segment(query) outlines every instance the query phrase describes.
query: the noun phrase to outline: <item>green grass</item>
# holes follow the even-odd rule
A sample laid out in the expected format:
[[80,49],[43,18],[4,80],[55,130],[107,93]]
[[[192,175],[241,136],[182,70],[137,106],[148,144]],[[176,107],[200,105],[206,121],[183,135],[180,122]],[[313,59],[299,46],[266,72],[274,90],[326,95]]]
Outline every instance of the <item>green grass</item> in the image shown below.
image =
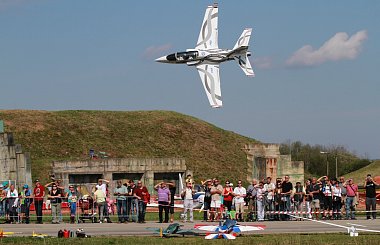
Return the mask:
[[44,244],[48,245],[73,244],[94,244],[98,245],[105,244],[187,244],[232,244],[284,244],[298,244],[302,245],[321,244],[343,244],[347,245],[354,244],[363,244],[368,245],[375,244],[379,244],[380,235],[366,234],[361,234],[357,237],[351,237],[347,234],[335,233],[333,234],[285,234],[263,235],[245,236],[239,237],[234,241],[230,241],[221,239],[209,241],[201,237],[187,237],[183,238],[177,237],[170,238],[148,237],[134,236],[136,237],[108,237],[78,238],[70,238],[66,239],[62,238],[47,238],[43,239],[23,238],[3,238],[0,242],[2,244]]
[[371,174],[373,176],[371,177],[380,176],[380,160],[377,160],[366,166],[356,171],[346,174],[345,177],[346,179],[351,178],[354,180],[354,183],[359,184],[361,187],[364,183],[364,179],[366,178],[367,174]]
[[55,160],[88,159],[88,150],[93,147],[96,151],[104,151],[116,158],[137,157],[185,157],[188,168],[192,170],[197,181],[211,177],[216,177],[224,179],[246,179],[247,162],[245,154],[241,149],[245,144],[257,142],[255,140],[224,130],[206,122],[193,117],[170,111],[134,111],[128,112],[106,111],[46,111],[14,110],[8,111],[2,110],[0,114],[0,120],[4,120],[6,132],[14,132],[15,143],[23,145],[23,150],[31,153],[33,178],[39,178],[44,182],[48,180],[48,173],[51,169],[51,162]]

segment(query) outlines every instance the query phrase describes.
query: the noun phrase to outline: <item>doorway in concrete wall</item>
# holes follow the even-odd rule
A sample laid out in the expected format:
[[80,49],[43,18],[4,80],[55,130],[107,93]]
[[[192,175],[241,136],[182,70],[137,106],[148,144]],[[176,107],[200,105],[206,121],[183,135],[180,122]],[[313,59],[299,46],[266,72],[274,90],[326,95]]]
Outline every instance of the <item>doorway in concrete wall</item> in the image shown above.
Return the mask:
[[[176,188],[176,194],[179,194],[179,188],[180,184],[179,179],[179,172],[170,172],[166,173],[154,173],[154,185],[158,184],[156,183],[165,182],[174,181]],[[185,173],[181,173],[182,175]]]

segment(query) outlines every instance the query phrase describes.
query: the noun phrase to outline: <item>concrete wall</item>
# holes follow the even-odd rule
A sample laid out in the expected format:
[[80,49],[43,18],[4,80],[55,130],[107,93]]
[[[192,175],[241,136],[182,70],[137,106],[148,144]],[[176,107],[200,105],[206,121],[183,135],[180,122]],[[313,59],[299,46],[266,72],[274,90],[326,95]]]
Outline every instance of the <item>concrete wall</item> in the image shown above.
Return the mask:
[[291,155],[280,155],[279,146],[278,144],[248,144],[243,149],[247,156],[248,171],[247,180],[251,182],[252,178],[259,179],[265,178],[271,176],[273,181],[277,178],[282,178],[286,175],[290,176],[291,181],[294,185],[299,180],[302,184],[304,180],[304,163],[301,161],[297,162],[291,161]]
[[31,166],[30,157],[29,153],[23,153],[20,145],[15,146],[13,139],[13,133],[0,133],[0,181],[10,180],[16,182],[16,188],[20,189],[25,184],[32,185],[31,174]]
[[[122,159],[105,159],[82,161],[53,161],[52,166],[53,172],[57,178],[62,179],[64,187],[70,185],[70,175],[87,174],[97,174],[102,175],[104,179],[111,181],[110,188],[114,188],[113,174],[124,173],[142,174],[142,182],[148,187],[150,191],[153,191],[154,181],[154,173],[180,173],[185,176],[193,173],[187,169],[186,164],[184,159],[176,158],[124,158]],[[94,183],[86,183],[89,184],[96,184]]]

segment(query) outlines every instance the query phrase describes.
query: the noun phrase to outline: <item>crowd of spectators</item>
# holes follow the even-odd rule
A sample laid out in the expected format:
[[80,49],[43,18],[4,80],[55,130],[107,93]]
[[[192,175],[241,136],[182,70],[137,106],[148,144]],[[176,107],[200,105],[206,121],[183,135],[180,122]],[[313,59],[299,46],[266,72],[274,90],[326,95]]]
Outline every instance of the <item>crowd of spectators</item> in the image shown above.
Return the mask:
[[[51,224],[58,224],[63,221],[62,210],[62,203],[66,202],[70,209],[70,223],[76,223],[80,221],[80,215],[82,216],[85,208],[91,215],[97,215],[96,221],[100,223],[105,222],[111,222],[110,216],[115,210],[114,200],[115,198],[118,221],[122,223],[131,221],[132,222],[144,223],[146,206],[150,199],[150,195],[146,187],[142,185],[142,181],[137,181],[137,186],[133,180],[123,184],[119,179],[113,191],[108,188],[109,181],[104,179],[99,179],[97,185],[93,187],[91,193],[84,194],[81,190],[80,186],[69,185],[67,190],[61,185],[61,181],[55,180],[43,186],[38,179],[36,179],[34,188],[30,188],[26,183],[19,193],[12,182],[6,181],[0,184],[0,218],[4,219],[6,223],[30,223],[30,214],[31,206],[34,207],[37,225],[43,223],[43,208],[51,211],[50,215],[44,214],[51,217]],[[82,210],[82,214],[78,213],[78,205]]]
[[[356,206],[359,200],[358,185],[351,179],[345,180],[343,176],[338,179],[325,176],[309,179],[304,183],[297,182],[293,184],[291,178],[287,175],[274,181],[270,177],[260,180],[253,179],[251,183],[245,189],[242,180],[238,180],[235,186],[227,179],[222,186],[218,178],[209,179],[201,183],[203,195],[198,195],[202,200],[203,221],[214,221],[226,218],[235,219],[239,221],[249,221],[311,219],[356,219]],[[3,182],[0,186],[0,218],[4,218],[9,223],[30,223],[30,206],[34,206],[37,223],[43,223],[43,205],[51,211],[51,223],[57,224],[62,222],[62,207],[63,200],[68,203],[70,210],[70,223],[75,223],[79,221],[78,206],[83,209],[83,199],[91,201],[94,216],[96,212],[98,222],[111,222],[110,216],[116,208],[119,223],[129,222],[144,223],[147,205],[151,200],[150,193],[140,180],[135,182],[131,181],[124,183],[118,180],[114,189],[110,189],[108,180],[99,179],[97,185],[93,187],[91,193],[83,194],[79,186],[70,185],[67,190],[58,179],[43,186],[37,178],[32,189],[26,183],[19,192],[11,182]],[[153,187],[157,192],[158,222],[163,223],[173,222],[174,218],[176,186],[174,181],[159,183]],[[189,175],[180,191],[180,195],[183,201],[183,209],[181,217],[184,222],[194,222],[194,200],[196,195],[194,179]],[[368,174],[362,186],[365,190],[366,219],[376,219],[376,188],[379,184]]]
[[[235,219],[239,221],[253,221],[276,220],[280,221],[310,219],[336,219],[356,219],[355,213],[359,198],[358,185],[354,183],[352,179],[345,180],[344,177],[330,179],[328,176],[308,179],[305,183],[296,182],[295,185],[291,182],[290,177],[287,175],[272,182],[271,176],[261,180],[253,179],[250,185],[246,188],[242,186],[242,181],[238,179],[236,188],[228,179],[222,187],[218,178],[210,179],[202,182],[202,190],[204,194],[202,202],[203,218],[204,221],[214,221],[223,218],[228,218]],[[372,178],[369,173],[363,184],[366,196],[366,215],[367,219],[376,219],[376,188],[378,185]],[[193,200],[190,195],[194,195],[194,189],[191,181],[186,181],[186,187],[182,194],[184,206],[183,220],[187,222],[187,212],[190,211],[190,222],[193,222]]]

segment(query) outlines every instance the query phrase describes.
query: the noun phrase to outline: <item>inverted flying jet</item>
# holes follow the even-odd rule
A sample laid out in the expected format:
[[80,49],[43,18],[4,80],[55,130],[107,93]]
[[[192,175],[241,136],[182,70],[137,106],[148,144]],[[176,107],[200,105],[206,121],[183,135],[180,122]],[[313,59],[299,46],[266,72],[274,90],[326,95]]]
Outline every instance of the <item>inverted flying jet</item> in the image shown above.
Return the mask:
[[189,66],[195,66],[199,73],[210,104],[214,108],[222,107],[222,102],[219,72],[219,64],[226,61],[232,60],[236,60],[243,71],[248,76],[253,77],[254,73],[248,58],[251,54],[248,50],[248,46],[250,38],[252,32],[252,28],[246,28],[240,36],[232,50],[228,49],[220,49],[218,46],[218,8],[217,4],[207,7],[196,46],[194,49],[188,49],[184,52],[178,52],[161,57],[155,60],[158,62],[174,64],[186,64]]
[[215,239],[220,238],[229,239],[235,239],[237,234],[244,232],[253,231],[260,231],[265,229],[266,227],[262,225],[239,225],[236,220],[226,219],[223,224],[219,224],[218,226],[214,225],[208,225],[198,224],[194,226],[194,228],[199,230],[206,231],[210,232],[211,234],[206,235],[204,239]]

